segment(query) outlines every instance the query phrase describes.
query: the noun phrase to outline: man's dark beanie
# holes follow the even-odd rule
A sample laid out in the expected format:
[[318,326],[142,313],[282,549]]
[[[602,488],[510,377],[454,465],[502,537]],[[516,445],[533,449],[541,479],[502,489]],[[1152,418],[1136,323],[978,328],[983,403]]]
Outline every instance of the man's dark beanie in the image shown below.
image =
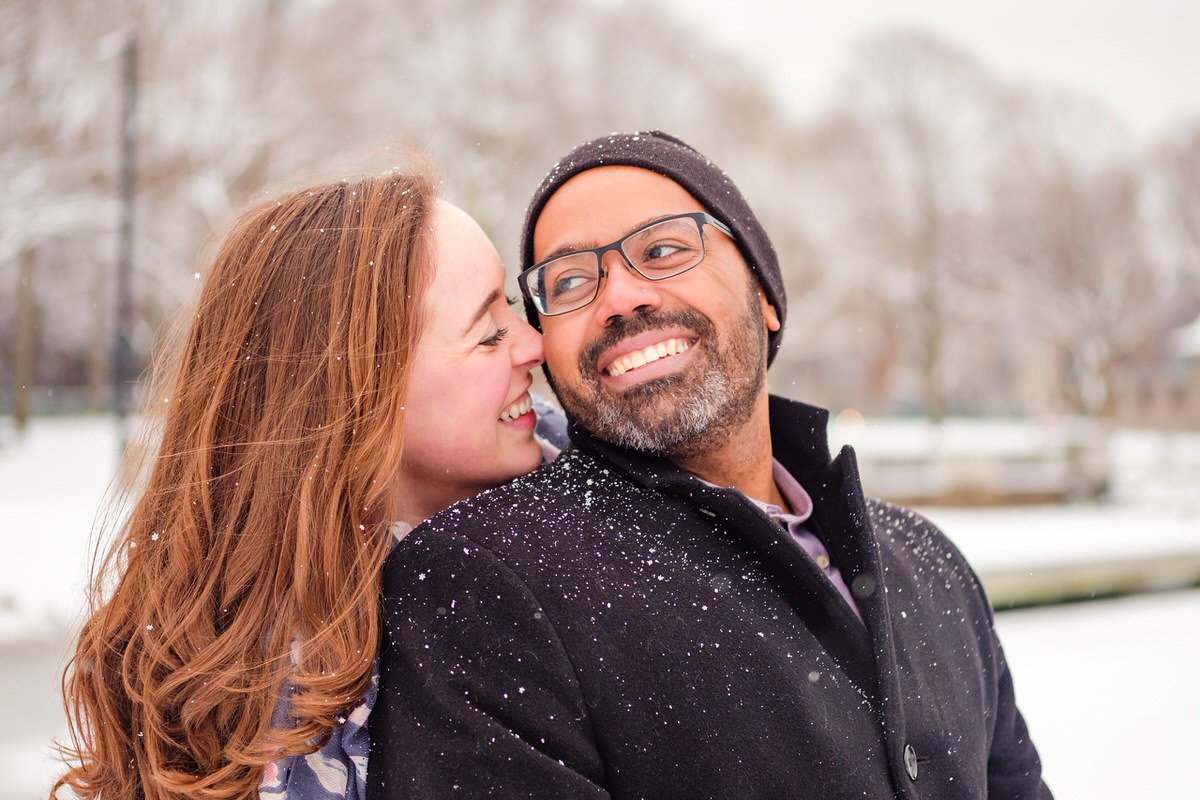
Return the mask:
[[[551,168],[531,199],[521,236],[521,270],[533,265],[533,231],[547,201],[567,180],[584,171],[603,166],[628,166],[642,168],[662,175],[681,185],[708,211],[731,228],[739,250],[757,279],[767,299],[775,308],[781,324],[780,331],[768,331],[768,363],[773,359],[780,346],[783,324],[786,314],[786,297],[777,257],[771,241],[738,189],[722,170],[690,146],[675,137],[657,131],[613,134],[580,145]],[[526,298],[526,313],[531,325],[541,330],[536,310]]]

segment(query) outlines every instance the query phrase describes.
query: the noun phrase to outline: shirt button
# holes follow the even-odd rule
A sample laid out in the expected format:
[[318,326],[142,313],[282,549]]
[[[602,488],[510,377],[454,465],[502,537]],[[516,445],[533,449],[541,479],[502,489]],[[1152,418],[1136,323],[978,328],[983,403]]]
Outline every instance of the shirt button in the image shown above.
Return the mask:
[[818,554],[815,560],[817,566],[823,570],[827,569],[830,565],[830,560],[827,555],[822,553],[823,554]]
[[917,755],[914,748],[910,744],[905,746],[903,754],[905,768],[907,773],[911,780],[916,781],[918,774],[918,768]]

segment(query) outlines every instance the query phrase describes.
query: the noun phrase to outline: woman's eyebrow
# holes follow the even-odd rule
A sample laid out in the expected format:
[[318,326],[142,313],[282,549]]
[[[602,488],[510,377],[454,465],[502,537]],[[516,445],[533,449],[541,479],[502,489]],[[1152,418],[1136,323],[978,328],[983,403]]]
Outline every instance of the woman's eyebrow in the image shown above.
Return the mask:
[[484,300],[477,309],[464,329],[463,334],[467,334],[487,312],[489,308],[503,296],[502,292],[498,289],[494,289]]

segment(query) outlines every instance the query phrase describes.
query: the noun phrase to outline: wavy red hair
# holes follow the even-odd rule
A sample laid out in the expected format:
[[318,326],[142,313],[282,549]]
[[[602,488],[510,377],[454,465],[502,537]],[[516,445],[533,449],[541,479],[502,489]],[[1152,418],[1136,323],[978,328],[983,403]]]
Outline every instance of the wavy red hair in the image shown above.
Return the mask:
[[[378,580],[389,542],[397,473],[404,441],[406,377],[421,328],[420,306],[433,272],[430,219],[437,192],[424,171],[315,185],[263,201],[242,214],[215,254],[182,346],[156,365],[166,390],[151,394],[158,441],[141,487],[93,581],[93,605],[63,683],[73,746],[64,749],[70,766],[50,794],[67,785],[80,797],[113,800],[184,798],[245,798],[255,796],[264,765],[287,753],[312,752],[328,734],[338,716],[365,694],[378,644]],[[272,715],[286,679],[296,687],[287,726],[272,727]]]

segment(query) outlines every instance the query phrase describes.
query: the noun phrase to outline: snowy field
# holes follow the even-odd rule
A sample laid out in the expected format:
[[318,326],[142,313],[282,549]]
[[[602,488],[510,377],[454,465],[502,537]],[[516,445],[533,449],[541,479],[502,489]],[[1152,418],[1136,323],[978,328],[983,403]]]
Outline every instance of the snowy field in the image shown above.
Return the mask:
[[[1200,798],[1200,771],[1191,760],[1200,744],[1200,591],[1194,590],[1002,613],[998,623],[1016,679],[1018,698],[1044,759],[1047,779],[1059,800],[1102,800],[1153,797],[1165,800]],[[65,732],[58,686],[71,628],[78,620],[94,522],[117,463],[116,424],[109,418],[35,419],[22,439],[0,419],[0,525],[8,555],[0,564],[0,800],[43,798],[54,773],[49,741]],[[1200,553],[1200,437],[1125,433],[1117,437],[1115,498],[1106,504],[989,509],[923,508],[964,550],[978,570],[1041,567],[1086,560],[1176,552]],[[872,425],[860,447],[887,436],[887,425]]]

